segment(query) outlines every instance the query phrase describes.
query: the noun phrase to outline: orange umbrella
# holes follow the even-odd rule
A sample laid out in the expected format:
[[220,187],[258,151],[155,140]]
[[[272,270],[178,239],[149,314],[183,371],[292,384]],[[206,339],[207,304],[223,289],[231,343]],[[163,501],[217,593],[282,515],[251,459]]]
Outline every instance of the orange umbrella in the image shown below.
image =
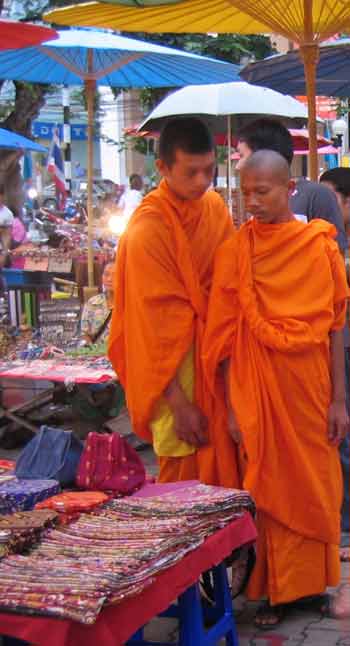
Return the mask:
[[188,32],[215,33],[279,33],[299,45],[304,64],[307,90],[309,115],[310,175],[312,179],[317,179],[317,142],[315,92],[316,68],[318,60],[319,43],[350,26],[350,0],[204,0],[169,0],[165,3],[161,0],[111,0],[107,2],[91,2],[50,12],[46,16],[47,20],[63,24],[93,25],[131,31],[184,33]]
[[19,22],[7,20],[0,20],[0,50],[22,48],[40,44],[46,41],[52,40],[58,37],[58,34],[54,30],[47,27],[40,26],[29,23]]

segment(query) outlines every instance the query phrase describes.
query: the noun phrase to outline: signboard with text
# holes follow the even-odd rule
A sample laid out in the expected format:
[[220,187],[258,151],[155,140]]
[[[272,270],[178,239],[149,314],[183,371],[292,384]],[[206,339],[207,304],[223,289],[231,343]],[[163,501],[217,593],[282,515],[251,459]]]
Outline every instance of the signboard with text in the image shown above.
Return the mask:
[[[63,139],[63,124],[56,124],[52,122],[34,121],[32,128],[32,132],[35,137],[41,139],[48,140],[52,139],[54,129],[58,127],[59,131],[59,135],[61,140]],[[71,124],[71,135],[72,141],[87,141],[87,125],[83,124]]]

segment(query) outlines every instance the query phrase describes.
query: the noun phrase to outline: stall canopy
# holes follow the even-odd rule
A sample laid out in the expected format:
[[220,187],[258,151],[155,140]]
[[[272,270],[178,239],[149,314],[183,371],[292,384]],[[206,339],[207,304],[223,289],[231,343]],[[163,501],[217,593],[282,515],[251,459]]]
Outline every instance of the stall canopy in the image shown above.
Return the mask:
[[47,152],[46,148],[27,138],[12,131],[0,128],[0,148],[19,150],[26,150],[30,151],[46,153]]
[[59,32],[57,41],[26,49],[24,54],[22,49],[0,52],[0,78],[33,82],[72,85],[85,85],[88,111],[88,264],[89,286],[93,287],[93,208],[92,204],[94,100],[96,85],[101,85],[125,88],[160,87],[180,87],[189,83],[212,83],[222,81],[238,80],[238,67],[225,62],[199,56],[183,51],[95,30],[85,30],[74,29]]
[[91,2],[47,13],[47,20],[63,24],[74,24],[95,25],[130,31],[159,32],[243,33],[247,34],[262,33],[280,34],[297,44],[303,62],[309,113],[310,151],[310,178],[316,180],[318,172],[317,152],[316,97],[315,79],[319,53],[319,44],[332,36],[346,30],[350,25],[350,2],[346,0],[205,0],[180,0],[164,4],[158,0],[153,0],[151,5],[144,0],[137,0],[137,6],[128,0],[110,2]]
[[1,19],[0,22],[0,50],[22,48],[43,43],[41,42],[52,40],[57,38],[57,32],[50,28],[29,23],[6,20]]

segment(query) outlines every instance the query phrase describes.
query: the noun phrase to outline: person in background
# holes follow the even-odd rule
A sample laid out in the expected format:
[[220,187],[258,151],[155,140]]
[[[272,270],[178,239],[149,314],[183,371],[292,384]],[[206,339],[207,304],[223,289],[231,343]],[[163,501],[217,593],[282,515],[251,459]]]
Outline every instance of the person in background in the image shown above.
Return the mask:
[[114,262],[110,262],[105,265],[102,277],[102,293],[90,298],[84,306],[81,319],[81,334],[83,338],[89,345],[94,343],[106,341],[109,335],[110,321],[112,313],[114,294],[114,286],[115,266]]
[[[125,404],[124,390],[118,382],[103,384],[79,384],[71,396],[71,401],[73,412],[78,419],[82,419],[87,424],[86,428],[87,432],[92,429],[87,425],[91,424],[94,430],[99,430],[109,420],[118,416]],[[107,340],[109,333],[113,304],[115,267],[114,262],[110,262],[105,265],[102,277],[102,293],[89,299],[83,309],[81,320],[81,329],[82,339],[89,345],[103,345]]]
[[140,175],[136,174],[132,174],[129,179],[129,187],[121,197],[118,203],[118,207],[123,210],[123,217],[128,221],[134,212],[141,202],[143,197],[142,191],[143,187],[143,181]]
[[176,118],[166,124],[160,136],[157,168],[162,177],[159,187],[147,195],[131,219],[118,247],[115,300],[109,344],[110,360],[126,390],[128,406],[135,434],[152,443],[160,465],[159,482],[171,482],[193,479],[209,484],[235,487],[238,483],[236,468],[236,448],[228,432],[223,394],[213,399],[205,386],[201,367],[200,354],[213,268],[214,253],[220,244],[232,236],[234,229],[227,207],[217,193],[208,190],[212,182],[216,164],[215,145],[207,128],[197,117]]
[[14,216],[12,212],[5,204],[5,190],[3,185],[0,185],[0,251],[2,258],[2,263],[6,262],[7,257],[9,251],[11,247],[12,227],[14,222]]
[[[342,216],[334,193],[326,186],[303,179],[298,179],[295,188],[290,196],[290,207],[296,218],[302,221],[309,221],[316,218],[323,219],[335,225],[338,233],[337,240],[340,249],[344,255],[347,248],[347,241]],[[254,121],[243,128],[239,134],[237,147],[240,158],[235,170],[242,170],[245,162],[253,152],[260,150],[274,150],[283,156],[290,166],[293,159],[293,140],[287,128],[277,119],[262,118]]]
[[[320,178],[320,182],[329,187],[335,194],[343,217],[344,227],[348,236],[350,233],[350,168],[343,168],[339,167],[325,171]],[[349,464],[350,442],[348,436],[341,445],[341,458],[344,482],[344,496],[342,512],[342,527],[341,560],[346,561],[350,561],[350,523],[349,519],[350,509],[350,480],[349,473],[350,469]],[[350,383],[350,341],[349,318],[349,310],[347,324],[344,331],[345,351],[345,359],[347,388],[346,387],[348,411],[350,407],[349,397]],[[347,274],[348,284],[350,284],[350,268],[349,245],[345,253],[345,259]]]
[[329,611],[329,599],[325,594],[327,586],[337,586],[340,576],[339,542],[342,481],[338,447],[349,427],[345,401],[345,378],[343,336],[348,290],[343,259],[334,240],[335,228],[321,219],[306,224],[296,220],[288,204],[289,194],[294,188],[287,161],[275,151],[261,150],[248,157],[242,170],[241,185],[247,211],[251,217],[230,240],[217,251],[203,349],[204,370],[212,392],[224,373],[226,377],[226,394],[230,432],[240,449],[244,488],[250,491],[257,505],[257,560],[246,592],[250,600],[268,599],[259,607],[254,624],[265,631],[278,624],[285,616],[292,602],[314,596],[312,607],[325,613]]

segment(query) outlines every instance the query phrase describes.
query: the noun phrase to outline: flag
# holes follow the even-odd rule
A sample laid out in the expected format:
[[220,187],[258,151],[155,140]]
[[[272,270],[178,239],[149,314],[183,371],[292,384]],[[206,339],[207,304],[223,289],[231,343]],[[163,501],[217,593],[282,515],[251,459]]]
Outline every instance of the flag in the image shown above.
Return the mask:
[[58,207],[60,210],[64,209],[67,195],[66,190],[64,170],[64,166],[60,144],[58,129],[54,128],[53,136],[49,152],[47,168],[50,175],[51,175],[56,187],[56,193],[58,201]]

